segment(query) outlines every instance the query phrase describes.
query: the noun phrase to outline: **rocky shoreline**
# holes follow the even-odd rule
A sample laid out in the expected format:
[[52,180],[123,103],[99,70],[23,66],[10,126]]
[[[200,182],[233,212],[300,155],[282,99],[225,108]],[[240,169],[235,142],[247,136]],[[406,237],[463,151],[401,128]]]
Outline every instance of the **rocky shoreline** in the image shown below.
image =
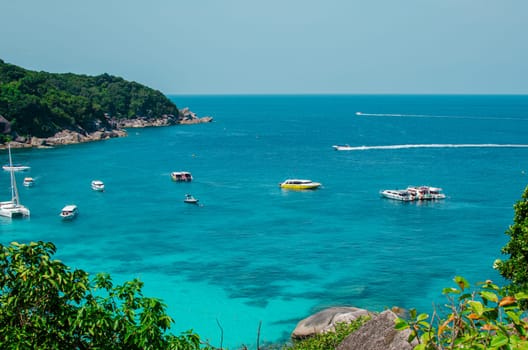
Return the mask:
[[[131,128],[157,127],[179,125],[188,125],[213,122],[213,118],[208,116],[201,118],[187,108],[181,109],[178,116],[170,115],[166,115],[156,118],[137,117],[124,119],[108,118],[109,123],[112,127],[99,127],[96,131],[89,132],[81,128],[74,130],[62,130],[49,138],[27,137],[17,136],[10,142],[11,148],[50,148],[60,146],[105,140],[118,137],[126,137],[128,134],[126,129]],[[0,124],[5,124],[0,126],[0,132],[3,128],[4,133],[10,133],[10,127],[9,122],[0,116]],[[0,144],[0,149],[7,149],[7,144]]]

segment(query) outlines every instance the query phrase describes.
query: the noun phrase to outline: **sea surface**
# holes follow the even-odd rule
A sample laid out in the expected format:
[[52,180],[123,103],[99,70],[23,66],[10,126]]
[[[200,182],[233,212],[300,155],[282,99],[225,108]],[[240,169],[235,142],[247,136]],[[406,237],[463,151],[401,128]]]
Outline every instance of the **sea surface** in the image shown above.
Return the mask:
[[[395,306],[431,313],[433,306],[445,303],[441,288],[453,286],[453,276],[462,275],[472,283],[489,279],[501,282],[492,265],[509,237],[504,233],[513,221],[513,204],[520,199],[528,181],[528,96],[293,95],[289,96],[169,96],[179,108],[188,107],[200,116],[213,116],[214,122],[205,124],[128,130],[129,137],[51,149],[13,150],[14,162],[31,165],[31,171],[17,174],[21,202],[32,210],[30,220],[0,220],[0,243],[40,241],[53,241],[58,249],[56,256],[69,266],[93,273],[108,272],[117,283],[137,278],[145,282],[144,295],[163,299],[174,321],[173,333],[192,329],[212,344],[236,349],[244,344],[255,350],[260,329],[260,344],[287,341],[298,321],[326,307],[347,305],[379,311]],[[380,198],[379,190],[404,188],[410,185],[428,185],[442,187],[448,198],[438,202],[406,203]],[[324,184],[318,191],[281,191],[278,184],[289,177],[311,179]],[[58,212],[65,204],[77,204],[81,213],[75,221],[62,223]],[[195,181],[189,183],[173,183],[169,176],[172,171],[191,171]],[[9,173],[0,172],[0,188],[9,199]],[[101,194],[90,189],[92,179],[104,180],[107,190]],[[362,148],[354,151],[334,151],[332,145],[345,144]],[[200,200],[199,207],[182,202],[188,192]],[[33,189],[21,186],[24,175],[37,179]],[[7,162],[6,151],[0,152],[0,162]]]

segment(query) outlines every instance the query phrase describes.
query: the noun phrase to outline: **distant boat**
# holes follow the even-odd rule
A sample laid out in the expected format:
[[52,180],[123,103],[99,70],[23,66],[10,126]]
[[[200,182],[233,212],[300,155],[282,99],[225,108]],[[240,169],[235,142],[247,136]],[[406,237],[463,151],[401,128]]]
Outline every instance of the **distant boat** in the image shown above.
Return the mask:
[[184,202],[190,204],[198,204],[199,200],[192,196],[193,195],[187,194],[185,196]]
[[434,187],[428,186],[410,186],[405,189],[397,190],[384,190],[380,192],[381,196],[391,199],[403,201],[427,201],[445,199],[446,195],[443,193],[441,188]]
[[302,190],[311,190],[319,188],[321,185],[321,183],[310,181],[312,180],[302,179],[288,179],[278,185],[283,189]]
[[99,180],[93,180],[91,183],[91,188],[95,191],[103,192],[105,190],[105,186],[103,182]]
[[178,182],[189,182],[193,180],[193,178],[190,172],[182,171],[180,172],[172,172],[170,175],[172,180]]
[[350,150],[354,149],[353,147],[347,144],[343,145],[335,145],[331,146],[336,150],[339,151]]
[[27,187],[31,187],[33,186],[35,182],[33,178],[31,177],[25,177],[23,182],[23,186]]
[[6,164],[8,165],[3,165],[2,168],[6,171],[25,171],[30,169],[30,166],[27,166],[19,164],[14,165],[10,165]]
[[384,190],[380,192],[381,196],[391,199],[403,201],[413,201],[414,197],[406,190]]
[[61,210],[60,217],[64,220],[71,220],[75,218],[78,214],[78,209],[76,205],[67,205]]
[[7,201],[0,202],[0,216],[8,217],[12,218],[23,217],[30,217],[30,210],[26,207],[20,203],[18,191],[16,183],[15,172],[14,168],[12,164],[11,150],[10,145],[8,145],[9,163],[8,167],[10,172],[11,190],[11,200]]

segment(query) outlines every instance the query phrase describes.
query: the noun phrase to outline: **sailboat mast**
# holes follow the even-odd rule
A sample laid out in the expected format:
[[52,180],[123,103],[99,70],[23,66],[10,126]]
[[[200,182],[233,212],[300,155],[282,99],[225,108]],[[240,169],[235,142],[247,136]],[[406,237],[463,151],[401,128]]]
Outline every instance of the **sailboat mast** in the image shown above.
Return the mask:
[[10,144],[8,144],[9,162],[10,167],[11,185],[12,198],[13,204],[17,205],[19,204],[18,189],[17,191],[16,181],[12,160]]

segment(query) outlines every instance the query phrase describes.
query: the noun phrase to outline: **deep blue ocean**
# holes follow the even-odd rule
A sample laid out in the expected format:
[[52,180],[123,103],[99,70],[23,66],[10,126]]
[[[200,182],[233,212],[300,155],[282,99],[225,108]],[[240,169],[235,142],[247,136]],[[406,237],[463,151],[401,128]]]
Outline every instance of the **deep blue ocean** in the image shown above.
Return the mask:
[[[159,128],[129,129],[127,138],[49,149],[13,150],[14,162],[31,165],[31,171],[16,174],[22,203],[32,209],[30,220],[0,220],[0,243],[39,241],[53,241],[59,250],[55,256],[67,265],[94,273],[109,272],[117,283],[138,277],[145,282],[144,295],[163,299],[175,323],[171,331],[178,333],[191,328],[218,347],[223,327],[223,346],[234,350],[244,343],[254,349],[260,321],[260,344],[287,340],[298,321],[326,307],[348,305],[379,311],[395,306],[431,313],[433,303],[443,304],[442,288],[453,285],[453,276],[462,275],[472,283],[489,279],[501,281],[491,266],[509,237],[504,234],[514,217],[513,206],[528,184],[528,96],[448,96],[294,95],[290,96],[169,96],[179,108],[188,107],[200,116],[213,116],[213,123]],[[447,200],[423,203],[403,203],[380,198],[379,190],[404,188],[411,184],[443,187]],[[307,178],[324,184],[319,190],[303,192],[282,191],[277,184],[288,178]],[[81,214],[72,222],[61,222],[59,210],[71,202],[78,205]],[[194,182],[172,183],[169,173],[182,170],[192,172]],[[0,173],[1,200],[9,199],[9,173]],[[93,192],[89,186],[92,179],[102,179],[107,187],[104,193]],[[335,151],[331,145],[367,146],[360,151]],[[186,192],[200,199],[201,207],[183,203]],[[37,179],[33,189],[21,186],[24,175]],[[1,151],[0,162],[7,163],[7,152]],[[377,150],[371,146],[396,146]],[[514,144],[523,147],[499,147]]]

